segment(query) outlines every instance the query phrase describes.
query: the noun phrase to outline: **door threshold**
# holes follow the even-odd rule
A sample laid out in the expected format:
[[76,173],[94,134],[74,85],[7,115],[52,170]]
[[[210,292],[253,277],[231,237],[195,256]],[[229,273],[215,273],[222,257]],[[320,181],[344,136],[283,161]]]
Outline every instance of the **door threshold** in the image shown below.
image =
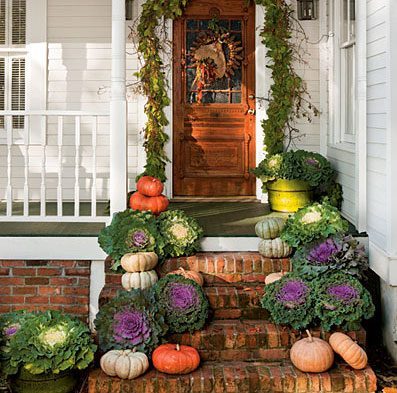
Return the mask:
[[255,203],[261,203],[261,201],[255,196],[244,196],[222,197],[190,197],[178,196],[170,199],[170,202],[238,202],[242,203],[246,202]]

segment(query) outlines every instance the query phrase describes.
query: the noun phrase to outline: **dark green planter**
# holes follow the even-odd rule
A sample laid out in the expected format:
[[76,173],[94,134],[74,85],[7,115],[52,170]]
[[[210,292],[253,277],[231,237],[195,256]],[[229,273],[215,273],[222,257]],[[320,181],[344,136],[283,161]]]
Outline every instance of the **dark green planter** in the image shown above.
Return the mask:
[[16,377],[11,380],[12,393],[72,393],[74,390],[78,382],[78,378],[75,372],[69,371],[58,374],[44,374],[34,375],[23,369],[22,369]]

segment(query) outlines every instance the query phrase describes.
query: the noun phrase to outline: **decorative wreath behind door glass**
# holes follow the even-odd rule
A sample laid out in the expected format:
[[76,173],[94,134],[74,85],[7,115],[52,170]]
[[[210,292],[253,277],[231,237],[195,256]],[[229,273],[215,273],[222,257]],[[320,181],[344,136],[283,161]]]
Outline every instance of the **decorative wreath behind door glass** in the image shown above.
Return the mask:
[[195,19],[186,19],[186,25],[185,66],[187,103],[241,103],[242,97],[241,91],[243,50],[242,43],[242,19],[221,20]]

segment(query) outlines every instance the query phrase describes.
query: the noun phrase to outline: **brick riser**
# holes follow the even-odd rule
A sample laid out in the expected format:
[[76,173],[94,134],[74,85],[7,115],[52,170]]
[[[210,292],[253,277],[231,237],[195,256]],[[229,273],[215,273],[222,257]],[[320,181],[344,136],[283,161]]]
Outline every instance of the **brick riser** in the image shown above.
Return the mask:
[[266,393],[270,392],[277,393],[301,393],[308,392],[313,393],[317,392],[326,393],[340,392],[351,393],[361,393],[376,392],[376,378],[371,368],[355,371],[345,365],[338,365],[325,373],[303,373],[292,366],[289,361],[277,363],[215,362],[205,362],[195,372],[185,375],[167,375],[152,369],[138,379],[131,381],[107,377],[101,370],[96,370],[90,374],[89,383],[89,393],[100,393],[147,393],[151,392],[162,393]]

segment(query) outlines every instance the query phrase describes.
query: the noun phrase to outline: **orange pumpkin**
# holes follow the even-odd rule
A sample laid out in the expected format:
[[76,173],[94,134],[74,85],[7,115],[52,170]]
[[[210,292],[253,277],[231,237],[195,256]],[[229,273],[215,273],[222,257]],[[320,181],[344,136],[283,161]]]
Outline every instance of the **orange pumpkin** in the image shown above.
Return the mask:
[[332,365],[334,361],[334,353],[330,345],[325,341],[319,338],[313,337],[307,329],[308,338],[304,338],[294,343],[290,351],[290,357],[294,366],[303,372],[313,372],[318,373],[327,371]]
[[337,332],[330,335],[329,342],[334,351],[342,357],[352,368],[357,369],[362,369],[366,367],[368,360],[366,352],[347,335],[343,333]]
[[150,211],[154,214],[157,215],[166,210],[169,204],[169,200],[163,195],[158,196],[154,197],[148,197],[144,195],[137,191],[131,196],[130,201],[130,207],[135,210],[146,211]]
[[176,270],[169,273],[167,274],[173,274],[180,275],[188,279],[190,279],[196,282],[198,285],[203,286],[204,282],[203,276],[199,273],[194,271],[186,270],[183,268],[181,267]]
[[138,180],[137,185],[137,190],[142,194],[146,196],[152,197],[159,196],[162,194],[164,187],[162,182],[158,179],[154,177],[148,176],[143,176]]
[[197,350],[194,348],[189,346],[169,343],[161,345],[154,350],[152,357],[153,365],[158,371],[169,374],[187,374],[197,369],[200,363],[200,357]]
[[288,273],[282,271],[280,272],[272,273],[266,276],[265,281],[265,285],[267,285],[279,280],[286,274]]

